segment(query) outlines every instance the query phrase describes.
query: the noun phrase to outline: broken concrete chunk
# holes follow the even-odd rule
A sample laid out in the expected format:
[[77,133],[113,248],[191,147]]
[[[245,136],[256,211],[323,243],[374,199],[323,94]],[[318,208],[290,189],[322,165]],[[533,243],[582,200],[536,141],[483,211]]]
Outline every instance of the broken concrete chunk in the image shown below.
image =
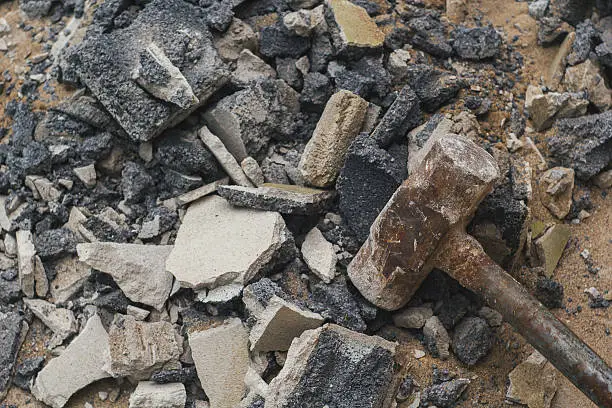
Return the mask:
[[293,341],[283,368],[279,374],[270,384],[269,393],[266,399],[266,406],[277,407],[305,406],[312,407],[334,406],[340,408],[355,407],[355,401],[359,401],[359,406],[366,408],[378,408],[391,406],[397,382],[396,368],[400,366],[395,362],[396,345],[376,336],[369,336],[351,331],[336,325],[327,324],[321,328],[304,332],[299,338]]
[[545,83],[549,89],[554,91],[558,90],[564,75],[567,62],[567,57],[570,53],[576,36],[576,32],[570,32],[565,38],[559,47],[558,51],[552,61],[548,71],[545,76]]
[[342,165],[349,147],[361,128],[368,106],[368,102],[349,91],[343,90],[333,95],[328,102],[311,138],[305,148],[299,163],[298,168],[307,183],[317,187],[329,187],[334,183]]
[[257,35],[249,25],[241,20],[236,18],[234,18],[228,29],[224,34],[215,36],[214,40],[214,44],[221,58],[226,61],[236,61],[239,57],[242,50],[246,49],[255,52],[257,48]]
[[340,54],[348,56],[357,57],[382,47],[385,37],[384,33],[379,29],[374,21],[370,17],[365,9],[347,0],[326,0],[326,4],[325,19],[329,27],[332,37],[333,44],[337,54]]
[[173,276],[166,269],[166,261],[172,250],[173,246],[126,244],[107,242],[77,244],[77,250],[80,260],[93,268],[111,275],[124,294],[133,301],[151,306],[158,310],[162,310],[172,288]]
[[324,238],[320,230],[315,227],[308,232],[302,245],[301,249],[304,260],[312,272],[318,277],[326,283],[330,283],[335,277],[337,258],[333,245]]
[[559,161],[562,166],[573,168],[578,178],[582,180],[586,180],[603,170],[612,161],[612,110],[600,114],[590,115],[572,119],[563,119],[556,122],[557,133],[547,140],[551,155]]
[[49,361],[45,367],[39,372],[31,390],[35,398],[54,408],[62,408],[74,393],[91,383],[111,376],[102,368],[108,363],[109,355],[109,339],[98,315],[94,315],[88,320],[84,329],[59,356]]
[[279,213],[239,208],[234,207],[221,197],[210,196],[193,203],[188,209],[178,232],[174,247],[166,263],[167,270],[173,274],[184,286],[199,289],[206,287],[212,288],[232,283],[246,284],[259,272],[273,262],[276,256],[280,256],[287,245],[292,239],[283,219]]
[[36,191],[39,195],[42,200],[50,202],[59,200],[62,194],[60,190],[56,189],[51,181],[46,178],[42,177],[34,176],[26,176],[26,185],[28,177],[33,177],[32,181]]
[[4,312],[0,311],[0,339],[3,339],[0,343],[0,400],[3,400],[11,383],[12,373],[17,360],[19,350],[23,342],[28,329],[28,325],[22,315],[17,312],[12,311]]
[[54,262],[53,269],[55,277],[50,283],[50,292],[53,299],[56,303],[64,303],[73,297],[76,293],[80,291],[83,285],[91,273],[91,269],[83,263],[78,261],[78,258],[70,256],[62,258]]
[[275,79],[277,74],[275,70],[264,61],[249,50],[244,49],[241,53],[236,63],[236,68],[232,74],[232,82],[238,86],[245,87],[254,82],[261,82],[267,79]]
[[257,321],[251,330],[249,337],[252,351],[266,352],[269,351],[284,351],[288,350],[294,338],[299,337],[304,331],[317,328],[323,324],[324,320],[321,315],[300,308],[295,305],[288,302],[277,296],[273,296],[268,302],[264,311],[257,317]]
[[85,186],[89,188],[93,188],[96,184],[97,175],[95,170],[94,163],[86,166],[75,168],[73,170],[77,177],[82,181]]
[[253,185],[248,179],[236,159],[228,150],[220,139],[215,135],[205,126],[199,130],[198,134],[205,145],[209,149],[232,180],[239,185],[247,187],[252,187]]
[[249,155],[260,161],[264,158],[271,138],[281,139],[294,138],[297,131],[296,116],[300,111],[299,94],[282,80],[272,80],[254,84],[247,88],[221,99],[218,103],[204,114],[204,118],[208,127],[223,143],[239,162]]
[[248,334],[240,319],[232,318],[219,325],[203,330],[192,332],[188,334],[189,341],[198,376],[204,390],[210,401],[211,408],[235,408],[242,398],[246,389],[244,379],[250,364],[248,348]]
[[440,321],[437,316],[431,316],[425,323],[423,330],[424,340],[431,354],[443,360],[447,359],[450,355],[449,351],[450,343],[450,339],[447,331]]
[[606,84],[605,80],[602,76],[599,67],[589,59],[584,62],[572,67],[568,67],[563,78],[563,84],[570,90],[574,92],[580,92],[586,90],[588,95],[588,99],[602,112],[608,110],[612,104],[612,92]]
[[36,269],[42,266],[37,260],[36,252],[32,238],[32,234],[28,231],[24,230],[20,230],[16,232],[17,247],[18,253],[19,280],[22,292],[28,297],[34,297],[36,280],[35,281]]
[[25,299],[24,302],[37,318],[41,320],[45,326],[52,330],[54,334],[58,337],[60,343],[66,339],[69,336],[77,332],[77,323],[74,315],[72,311],[64,308],[57,307],[53,304],[40,299]]
[[548,170],[540,176],[539,182],[540,194],[540,199],[543,205],[554,215],[560,219],[564,219],[568,214],[572,205],[572,197],[574,185],[574,170],[562,167],[556,167]]
[[190,191],[181,195],[165,201],[163,204],[168,208],[173,210],[177,207],[183,206],[213,193],[217,191],[218,186],[223,185],[229,183],[229,178],[225,178],[221,179]]
[[244,172],[247,177],[255,186],[260,187],[265,182],[263,173],[257,161],[253,158],[249,156],[249,157],[244,158],[240,164]]
[[[63,70],[74,72],[78,78],[93,94],[134,141],[147,141],[153,139],[165,129],[182,120],[203,103],[229,80],[229,73],[212,44],[212,37],[197,5],[179,0],[154,0],[142,9],[128,26],[102,33],[92,30],[81,43],[70,49],[64,59]],[[186,81],[172,80],[180,87],[152,85],[151,79],[160,73],[167,79],[161,84],[166,84],[177,71],[169,67],[174,65]],[[139,77],[146,77],[147,91],[131,79],[134,70],[139,70]],[[162,52],[143,52],[153,42]],[[151,91],[166,99],[171,99],[173,103],[157,98]],[[188,84],[198,102],[188,93]],[[146,57],[144,66],[141,60],[142,55]],[[162,54],[167,56],[168,60],[161,60]],[[176,103],[189,108],[179,107]]]
[[179,69],[170,60],[159,46],[154,43],[150,43],[145,49],[140,52],[139,59],[139,63],[132,73],[132,79],[152,95],[164,101],[174,104],[183,109],[188,109],[199,102],[190,85]]
[[563,93],[548,93],[544,94],[538,86],[529,85],[526,95],[525,106],[528,110],[533,126],[536,131],[541,131],[550,127],[556,119],[577,117],[585,114],[589,103],[581,94]]
[[402,140],[408,132],[420,124],[421,118],[420,102],[415,92],[408,86],[404,86],[395,99],[371,135],[378,143],[382,147],[386,148],[394,142]]
[[593,178],[593,183],[598,187],[602,189],[609,189],[612,185],[612,169],[610,169],[602,172]]
[[224,185],[218,187],[218,193],[232,204],[237,206],[272,211],[277,211],[283,214],[290,214],[307,215],[323,213],[329,209],[333,202],[335,195],[334,191],[312,189],[312,188],[291,185],[271,184],[264,184],[258,188]]
[[152,373],[163,368],[176,368],[180,364],[178,360],[183,351],[182,344],[182,338],[176,333],[172,324],[164,321],[152,323],[141,322],[130,316],[117,315],[116,320],[109,329],[110,360],[105,369],[115,377],[128,377],[140,380],[149,379]]
[[186,402],[187,396],[184,384],[180,383],[174,383],[158,384],[152,381],[140,381],[129,399],[129,408],[184,408]]
[[418,329],[422,328],[425,324],[427,320],[433,316],[433,312],[431,307],[408,307],[393,315],[393,321],[396,326],[404,328]]
[[526,405],[530,408],[550,408],[552,401],[557,389],[556,371],[541,354],[536,351],[510,372],[509,377],[510,384],[506,396],[509,401],[520,404]]
[[552,277],[555,269],[562,255],[571,234],[571,230],[569,226],[564,224],[556,224],[551,227],[540,237],[535,242],[535,249],[537,258],[543,266],[547,277]]

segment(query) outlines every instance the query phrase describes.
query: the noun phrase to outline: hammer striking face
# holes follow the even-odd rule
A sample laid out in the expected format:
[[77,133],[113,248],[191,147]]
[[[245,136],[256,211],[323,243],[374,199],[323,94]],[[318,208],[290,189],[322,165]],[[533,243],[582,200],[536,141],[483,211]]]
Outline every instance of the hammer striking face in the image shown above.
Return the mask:
[[497,164],[491,156],[473,142],[461,136],[450,135],[429,141],[422,149],[429,149],[418,168],[398,189],[372,225],[370,235],[349,267],[348,272],[353,283],[368,300],[379,307],[389,310],[395,310],[405,305],[434,266],[432,260],[440,241],[452,226],[466,224],[480,202],[491,190],[499,174]]

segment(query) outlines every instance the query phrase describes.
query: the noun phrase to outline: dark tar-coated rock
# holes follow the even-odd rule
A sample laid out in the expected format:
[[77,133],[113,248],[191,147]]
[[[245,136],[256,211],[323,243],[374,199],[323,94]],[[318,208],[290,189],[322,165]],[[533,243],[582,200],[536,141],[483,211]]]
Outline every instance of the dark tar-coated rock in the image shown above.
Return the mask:
[[327,102],[332,94],[332,88],[328,77],[318,72],[313,72],[307,74],[304,78],[302,91],[300,95],[300,102],[303,108],[310,111],[318,112],[322,112]]
[[[66,56],[62,69],[75,72],[79,79],[104,106],[130,136],[134,140],[151,140],[166,128],[178,122],[203,103],[229,80],[229,74],[212,44],[212,39],[200,8],[182,0],[154,0],[146,5],[129,26],[106,33],[96,33],[93,29],[82,43],[70,49]],[[198,101],[188,109],[183,109],[172,103],[156,98],[131,78],[139,66],[141,53],[152,45],[160,49],[179,72],[183,75]]]
[[355,331],[362,332],[366,330],[367,326],[363,316],[362,306],[358,300],[357,295],[352,294],[349,290],[345,282],[341,281],[330,284],[319,283],[312,288],[312,293],[310,301],[308,305],[310,309],[320,314],[326,319],[339,325]]
[[[13,146],[20,148],[24,147],[33,140],[34,131],[37,124],[37,120],[35,115],[31,110],[27,103],[18,102],[14,107],[14,111],[10,112],[13,119],[12,132],[12,136],[11,138]],[[8,106],[6,110],[9,110]]]
[[434,385],[424,389],[421,394],[421,404],[428,404],[426,406],[435,406],[441,408],[449,408],[453,407],[470,382],[468,379],[458,379],[445,382],[441,384]]
[[431,15],[425,15],[425,16],[414,18],[408,22],[408,26],[412,32],[412,36],[409,41],[413,46],[434,56],[442,58],[447,58],[452,55],[453,49],[447,39],[446,30],[443,23],[438,19]]
[[57,229],[51,229],[36,235],[34,242],[37,254],[44,260],[56,258],[64,255],[76,253],[76,248],[77,240],[74,234],[71,230],[64,228]]
[[391,196],[407,176],[406,163],[398,161],[386,151],[378,147],[375,139],[364,133],[358,136],[353,142],[348,150],[344,165],[340,172],[336,186],[340,199],[339,204],[341,212],[345,221],[359,242],[365,241],[370,231],[370,227]]
[[499,54],[502,41],[500,34],[491,26],[479,27],[473,28],[459,27],[453,31],[453,48],[459,57],[470,60],[482,60],[496,57]]
[[126,202],[131,203],[136,203],[142,201],[145,197],[154,187],[154,180],[146,171],[142,166],[134,162],[127,162],[122,172],[121,188]]
[[536,285],[535,297],[545,306],[550,309],[559,308],[563,307],[564,288],[561,284],[546,277],[540,277],[537,282]]
[[310,41],[308,38],[299,36],[291,33],[280,23],[263,28],[260,37],[260,45],[259,50],[261,54],[269,58],[282,57],[290,57],[297,58],[305,54],[308,50],[310,46]]
[[[305,332],[300,339],[302,346],[294,359],[290,349],[288,359],[283,369],[270,385],[270,394],[265,400],[273,406],[302,408],[327,406],[337,408],[382,408],[390,405],[393,397],[397,364],[395,360],[395,345],[379,337],[356,333],[335,325],[326,325],[319,329]],[[297,344],[298,340],[294,340],[292,346]]]
[[405,138],[406,133],[420,124],[421,118],[420,102],[415,92],[408,86],[404,86],[377,126],[370,136],[375,139],[381,147],[386,148],[391,144]]
[[29,383],[32,378],[43,368],[45,360],[44,356],[39,356],[25,359],[22,363],[18,365],[15,371],[15,375],[13,379],[13,384],[18,387],[27,391],[30,387]]
[[591,20],[587,19],[579,23],[576,27],[576,35],[572,45],[571,53],[567,57],[567,61],[569,65],[576,65],[587,60],[591,51],[600,40],[600,35],[597,29]]
[[565,21],[573,25],[576,25],[586,18],[590,16],[595,2],[594,0],[551,0],[550,6],[549,6],[554,15],[558,15]]
[[22,329],[25,324],[23,317],[19,313],[12,311],[0,312],[0,399],[4,398],[6,392],[10,383],[13,370],[17,357],[18,352],[22,341]]
[[162,134],[155,144],[156,149],[155,153],[155,157],[163,166],[184,174],[191,175],[202,175],[205,182],[210,182],[219,178],[222,174],[216,160],[212,154],[204,145],[195,132],[184,131],[179,129],[173,129]]
[[612,160],[612,110],[603,113],[575,118],[558,120],[556,124],[557,134],[547,140],[551,155],[563,166],[573,168],[578,178],[582,180],[586,180],[603,170]]
[[159,384],[172,383],[187,383],[192,382],[197,379],[197,374],[194,366],[189,367],[183,367],[179,369],[164,370],[156,372],[151,376],[151,380]]
[[427,112],[433,112],[451,100],[461,88],[465,87],[466,83],[454,75],[434,68],[428,65],[422,64],[409,65],[406,71],[406,76],[407,82],[421,100],[421,108]]
[[448,330],[452,329],[467,313],[470,307],[470,300],[461,293],[456,293],[446,300],[444,300],[441,307],[436,314],[438,318],[445,328]]
[[112,136],[109,132],[104,132],[92,137],[86,138],[80,146],[79,149],[81,157],[86,160],[96,161],[104,157],[109,154],[113,146],[112,141]]
[[484,319],[477,317],[467,317],[460,322],[455,328],[452,340],[452,345],[453,351],[459,360],[468,365],[473,365],[487,354],[493,345],[493,337],[490,327]]

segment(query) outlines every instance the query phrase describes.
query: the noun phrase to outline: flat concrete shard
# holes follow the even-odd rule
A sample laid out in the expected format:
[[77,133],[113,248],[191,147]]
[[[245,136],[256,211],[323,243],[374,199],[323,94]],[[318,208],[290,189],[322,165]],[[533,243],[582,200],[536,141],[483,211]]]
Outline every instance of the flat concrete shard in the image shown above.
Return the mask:
[[150,381],[140,381],[129,399],[129,408],[184,408],[187,397],[185,387],[182,383],[174,383],[160,384]]
[[384,33],[380,30],[364,8],[354,4],[347,0],[327,0],[326,4],[325,19],[330,28],[334,45],[336,52],[347,55],[353,55],[357,53],[366,52],[382,47],[385,37]]
[[432,267],[427,261],[434,253],[441,239],[452,225],[457,225],[474,213],[477,205],[492,188],[499,172],[496,162],[488,153],[467,138],[451,134],[428,140],[423,147],[425,154],[413,173],[396,191],[373,224],[368,238],[348,268],[348,274],[353,283],[368,300],[380,307],[390,310],[398,309],[408,301]]
[[284,351],[288,350],[294,338],[299,337],[305,330],[314,329],[322,325],[324,320],[321,315],[300,308],[293,304],[288,302],[277,296],[272,296],[263,312],[257,318],[257,322],[251,330],[250,335],[251,350],[263,352],[270,351]]
[[345,157],[351,143],[359,133],[363,123],[368,106],[368,102],[349,91],[341,90],[330,98],[311,138],[305,148],[300,161],[298,167],[306,183],[313,186],[324,188],[333,185],[344,162]]
[[114,30],[107,33],[89,33],[83,42],[69,50],[62,68],[76,74],[133,140],[142,141],[151,140],[167,128],[179,122],[202,104],[229,80],[229,74],[212,43],[212,37],[208,30],[205,19],[199,17],[198,7],[181,0],[156,0],[147,4],[128,27]]
[[162,310],[169,295],[173,284],[173,276],[166,269],[166,261],[172,250],[173,246],[127,244],[106,242],[80,244],[76,245],[80,261],[96,269],[111,275],[120,288],[128,298],[135,302],[142,303],[154,307],[158,310]]
[[246,389],[244,379],[250,364],[248,348],[248,333],[239,318],[231,318],[217,326],[189,333],[188,338],[199,379],[205,392],[209,399],[211,408],[235,408],[243,397]]
[[280,213],[234,207],[221,197],[210,196],[193,203],[188,209],[178,232],[174,247],[166,263],[167,269],[180,281],[182,286],[200,289],[205,287],[212,288],[233,283],[246,284],[259,272],[272,265],[293,240]]
[[49,361],[37,377],[31,390],[35,398],[54,408],[60,408],[64,406],[73,394],[91,383],[110,376],[102,367],[109,362],[109,348],[108,335],[98,316],[94,315],[88,321],[83,331],[75,338],[61,355]]
[[395,358],[396,345],[379,337],[357,333],[336,325],[327,324],[321,328],[304,332],[299,338],[294,340],[288,353],[286,361],[279,375],[271,382],[269,391],[265,404],[265,408],[299,408],[328,406],[338,408],[382,408],[391,406],[397,386],[397,372],[399,365]]
[[117,315],[121,317],[113,323],[110,329],[108,338],[110,354],[110,361],[104,368],[115,377],[128,377],[139,380],[147,380],[153,372],[166,368],[180,368],[179,357],[183,350],[182,344],[184,339],[175,331],[173,325],[168,322],[159,322],[149,323],[136,321],[134,317]]

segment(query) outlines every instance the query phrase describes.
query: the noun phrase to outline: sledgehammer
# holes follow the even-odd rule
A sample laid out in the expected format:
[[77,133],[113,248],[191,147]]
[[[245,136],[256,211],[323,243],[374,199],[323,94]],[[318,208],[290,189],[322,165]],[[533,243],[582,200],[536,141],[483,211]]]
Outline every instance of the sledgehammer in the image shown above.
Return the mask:
[[363,296],[379,307],[389,310],[399,309],[407,303],[433,267],[443,270],[465,287],[481,295],[489,306],[501,313],[506,321],[510,324],[577,387],[600,407],[612,408],[612,369],[588,346],[584,343],[486,254],[477,240],[467,234],[465,228],[482,199],[491,191],[499,175],[498,167],[492,156],[473,142],[459,135],[448,135],[427,141],[422,161],[408,178],[396,191],[373,224],[368,238],[348,267],[349,277]]

